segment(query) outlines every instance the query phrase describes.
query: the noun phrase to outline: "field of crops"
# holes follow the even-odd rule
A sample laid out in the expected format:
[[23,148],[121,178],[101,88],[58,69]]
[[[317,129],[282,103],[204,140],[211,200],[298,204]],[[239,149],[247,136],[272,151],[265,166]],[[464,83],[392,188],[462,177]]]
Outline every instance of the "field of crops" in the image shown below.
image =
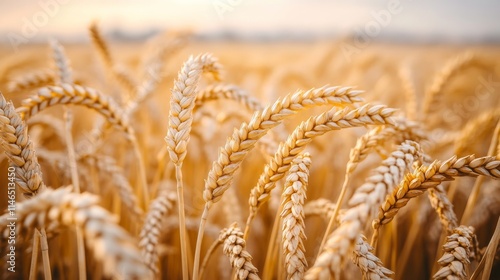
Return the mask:
[[6,279],[495,279],[500,276],[498,245],[500,238],[500,47],[492,46],[405,45],[373,43],[359,47],[353,41],[275,42],[196,40],[189,33],[173,32],[158,35],[145,42],[127,43],[108,40],[95,25],[90,26],[87,43],[71,44],[52,40],[46,44],[21,46],[15,53],[8,45],[0,46],[0,182],[1,275]]

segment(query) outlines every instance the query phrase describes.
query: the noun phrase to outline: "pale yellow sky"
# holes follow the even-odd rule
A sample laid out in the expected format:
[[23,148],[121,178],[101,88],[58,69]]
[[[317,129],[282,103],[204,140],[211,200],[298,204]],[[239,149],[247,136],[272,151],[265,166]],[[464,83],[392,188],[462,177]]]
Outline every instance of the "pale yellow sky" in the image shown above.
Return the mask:
[[[435,1],[425,0],[414,1],[406,0],[373,1],[365,0],[352,1],[342,0],[333,1],[323,0],[269,0],[143,0],[21,0],[11,1],[1,0],[0,5],[0,33],[4,39],[9,34],[22,35],[31,30],[35,31],[33,36],[28,36],[30,40],[42,39],[50,35],[57,35],[77,37],[85,34],[90,21],[98,20],[104,30],[120,29],[124,31],[141,32],[153,29],[184,28],[193,28],[201,33],[210,33],[222,31],[229,31],[239,34],[276,34],[280,32],[295,34],[332,34],[343,35],[364,32],[377,31],[376,36],[402,36],[413,38],[449,38],[453,40],[480,40],[486,38],[500,38],[500,20],[498,14],[500,10],[500,1],[490,0],[469,1],[465,0],[456,1],[450,0]],[[397,12],[390,12],[391,5],[397,5]],[[377,16],[389,14],[390,18]]]

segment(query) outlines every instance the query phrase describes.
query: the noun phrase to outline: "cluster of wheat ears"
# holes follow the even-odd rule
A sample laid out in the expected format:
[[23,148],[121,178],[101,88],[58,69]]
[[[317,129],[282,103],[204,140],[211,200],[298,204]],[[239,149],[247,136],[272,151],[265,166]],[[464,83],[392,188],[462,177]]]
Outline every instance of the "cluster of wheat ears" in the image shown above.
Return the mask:
[[[53,279],[345,279],[411,279],[415,277],[431,277],[435,279],[489,279],[495,265],[500,234],[498,216],[500,165],[500,114],[497,93],[488,96],[494,108],[475,113],[461,129],[449,131],[432,140],[431,130],[439,125],[435,112],[446,105],[445,88],[455,76],[470,67],[489,72],[495,65],[470,52],[452,60],[436,76],[428,91],[419,95],[407,72],[401,71],[401,87],[406,106],[400,109],[365,102],[365,93],[352,87],[326,86],[293,92],[267,105],[237,85],[225,82],[221,63],[211,54],[191,55],[182,66],[172,86],[164,67],[166,58],[183,46],[187,37],[182,34],[172,35],[150,50],[144,62],[142,81],[120,64],[94,23],[90,29],[91,38],[111,93],[105,94],[75,77],[64,49],[56,40],[50,42],[55,68],[15,76],[0,96],[0,134],[5,172],[10,165],[17,189],[16,218],[16,273],[9,272],[4,258],[1,274],[8,279]],[[154,94],[170,98],[168,115],[158,115],[150,101]],[[282,123],[306,110],[316,112],[322,106],[323,113],[312,115],[291,129]],[[9,219],[8,211],[0,219],[2,256],[6,256]],[[36,92],[16,106],[5,98],[17,98],[22,92]],[[435,157],[450,146],[453,153],[440,160]],[[350,146],[346,163],[339,149]],[[229,136],[223,124],[237,128]],[[159,90],[161,82],[167,83],[171,90]],[[486,150],[487,154],[476,156],[468,152]],[[213,145],[225,140],[218,151]],[[164,130],[161,145],[157,133]],[[353,136],[343,138],[342,132]]]

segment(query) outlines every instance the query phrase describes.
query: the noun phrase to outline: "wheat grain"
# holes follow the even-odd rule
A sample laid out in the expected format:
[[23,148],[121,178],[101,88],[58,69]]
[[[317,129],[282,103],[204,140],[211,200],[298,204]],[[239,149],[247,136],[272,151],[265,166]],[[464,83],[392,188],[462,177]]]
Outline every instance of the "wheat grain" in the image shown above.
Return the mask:
[[280,214],[283,222],[282,229],[282,243],[287,275],[287,279],[302,279],[307,266],[304,243],[305,237],[305,225],[304,220],[305,216],[303,207],[305,203],[311,159],[309,153],[304,153],[293,160],[292,167],[291,167],[284,187],[282,203],[282,210]]
[[[77,226],[83,229],[85,239],[88,246],[93,252],[95,258],[102,262],[105,276],[112,277],[119,279],[151,279],[148,269],[141,260],[139,251],[134,244],[131,236],[116,224],[115,220],[108,211],[97,205],[98,200],[96,196],[85,193],[81,194],[73,193],[71,187],[66,187],[55,190],[48,188],[31,199],[24,202],[19,202],[16,206],[17,226],[16,230],[19,235],[25,231],[37,227],[44,227],[48,230],[53,230],[62,226]],[[7,213],[0,218],[0,231],[6,234]]]
[[470,262],[469,258],[472,254],[471,250],[473,246],[473,242],[472,238],[473,234],[473,227],[459,226],[453,230],[453,234],[447,237],[446,242],[443,246],[444,254],[438,261],[442,268],[433,276],[433,279],[467,279],[466,269]]

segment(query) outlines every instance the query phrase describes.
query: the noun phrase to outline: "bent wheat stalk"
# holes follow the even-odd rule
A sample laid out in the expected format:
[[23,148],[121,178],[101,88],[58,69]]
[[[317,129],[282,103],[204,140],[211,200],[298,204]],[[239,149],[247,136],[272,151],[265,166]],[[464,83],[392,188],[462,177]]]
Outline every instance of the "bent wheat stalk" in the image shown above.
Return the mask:
[[200,259],[200,253],[204,230],[205,225],[208,218],[209,211],[213,204],[220,200],[226,189],[230,187],[234,174],[247,154],[252,150],[256,142],[266,134],[269,130],[278,125],[286,118],[291,116],[304,109],[315,106],[331,104],[333,105],[352,104],[363,100],[357,96],[362,92],[353,90],[347,87],[324,87],[317,89],[313,89],[306,91],[298,91],[279,99],[271,106],[266,107],[264,110],[255,113],[249,123],[243,123],[239,129],[235,130],[219,153],[218,159],[213,164],[205,184],[205,189],[203,193],[205,204],[200,223],[195,252],[194,267],[196,277]]
[[[165,138],[170,159],[175,165],[177,184],[177,192],[181,249],[183,280],[189,279],[187,252],[187,242],[186,238],[184,194],[182,176],[182,165],[187,153],[187,147],[189,140],[193,119],[193,113],[194,103],[197,93],[197,86],[203,72],[212,73],[217,79],[220,74],[220,65],[218,65],[217,60],[209,54],[205,54],[195,57],[191,57],[185,62],[178,75],[177,79],[174,83],[170,103],[169,122],[167,135]],[[194,273],[193,278],[198,280],[198,275]]]
[[482,157],[477,159],[471,155],[466,157],[458,158],[454,156],[442,163],[439,161],[435,161],[428,166],[421,166],[412,173],[406,175],[404,179],[399,185],[385,200],[381,207],[377,218],[373,221],[372,225],[374,229],[378,229],[382,225],[389,223],[393,219],[400,209],[406,205],[411,199],[420,195],[430,188],[434,188],[444,181],[452,181],[455,177],[464,176],[475,177],[481,175],[497,179],[500,178],[500,161],[494,157]]
[[[55,190],[48,188],[31,199],[17,204],[16,214],[18,227],[16,229],[18,235],[36,227],[44,227],[48,230],[53,230],[63,226],[67,227],[76,226],[82,228],[86,243],[93,252],[95,258],[103,263],[104,276],[120,279],[152,279],[151,274],[141,259],[139,251],[135,245],[133,239],[127,232],[117,225],[116,221],[108,211],[98,205],[98,197],[87,193],[79,194],[72,192],[71,187],[65,187]],[[5,213],[0,219],[0,231],[4,232],[8,223]]]
[[411,169],[415,161],[421,161],[422,153],[419,144],[409,140],[404,142],[399,146],[398,150],[392,153],[390,157],[383,161],[381,165],[375,170],[374,174],[367,179],[365,184],[358,188],[349,201],[348,205],[349,207],[346,211],[339,227],[330,234],[324,247],[320,249],[320,253],[313,266],[306,272],[305,279],[323,279],[332,276],[339,280],[340,270],[348,253],[361,233],[363,227],[366,223],[373,215],[377,206],[380,205],[387,193],[392,191],[394,187],[401,181],[405,170]]
[[249,227],[260,206],[268,200],[270,192],[274,189],[276,182],[282,178],[286,172],[290,169],[292,160],[302,151],[304,150],[307,144],[311,142],[313,138],[324,134],[330,131],[339,130],[345,128],[364,126],[372,124],[392,124],[390,117],[396,110],[379,105],[372,105],[367,104],[356,109],[345,108],[339,111],[335,108],[316,117],[312,117],[306,121],[300,124],[288,138],[285,143],[280,144],[279,150],[274,157],[266,166],[256,186],[251,191],[249,200],[250,210],[245,233],[248,233]]
[[63,84],[60,86],[51,86],[40,89],[35,96],[23,100],[22,106],[16,109],[23,120],[27,121],[31,117],[46,108],[61,104],[66,104],[81,105],[95,110],[106,118],[108,122],[127,134],[127,139],[132,143],[134,153],[138,160],[139,174],[141,181],[144,203],[146,206],[149,202],[149,194],[144,163],[136,137],[133,129],[119,107],[113,101],[94,89],[77,85]]

